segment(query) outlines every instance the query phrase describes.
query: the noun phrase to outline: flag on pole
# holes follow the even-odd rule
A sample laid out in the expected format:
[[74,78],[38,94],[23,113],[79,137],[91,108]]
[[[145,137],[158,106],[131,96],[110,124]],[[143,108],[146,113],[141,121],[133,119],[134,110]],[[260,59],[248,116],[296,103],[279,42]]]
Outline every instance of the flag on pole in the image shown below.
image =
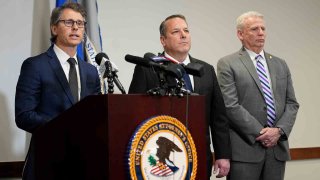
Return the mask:
[[100,29],[98,21],[98,6],[96,0],[56,0],[56,7],[62,6],[64,3],[69,2],[77,2],[82,5],[85,9],[87,13],[86,21],[87,21],[86,29],[86,33],[85,33],[83,42],[77,46],[77,55],[83,60],[84,60],[93,65],[97,68],[100,78],[101,85],[101,89],[102,93],[106,93],[104,80],[103,77],[104,69],[102,65],[101,67],[96,63],[95,58],[97,54],[97,53],[102,51],[102,41]]

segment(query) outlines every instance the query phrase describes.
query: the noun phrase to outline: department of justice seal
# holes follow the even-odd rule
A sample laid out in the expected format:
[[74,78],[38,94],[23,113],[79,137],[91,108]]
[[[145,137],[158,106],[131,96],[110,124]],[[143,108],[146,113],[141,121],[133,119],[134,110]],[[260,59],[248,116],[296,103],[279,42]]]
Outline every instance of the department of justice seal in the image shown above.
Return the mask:
[[150,180],[165,179],[180,179],[178,180],[186,179],[195,179],[197,170],[197,155],[194,142],[190,133],[184,125],[178,120],[172,117],[165,115],[153,117],[145,121],[137,128],[130,141],[128,149],[128,165],[131,179],[136,180],[142,180],[146,179]]

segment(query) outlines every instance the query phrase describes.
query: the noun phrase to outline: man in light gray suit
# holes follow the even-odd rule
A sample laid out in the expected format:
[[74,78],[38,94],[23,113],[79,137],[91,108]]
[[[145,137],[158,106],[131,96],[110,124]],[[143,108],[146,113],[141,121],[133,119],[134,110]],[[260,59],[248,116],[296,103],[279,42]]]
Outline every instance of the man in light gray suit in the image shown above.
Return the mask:
[[230,134],[232,150],[232,158],[230,172],[227,179],[232,180],[280,180],[284,179],[284,174],[286,161],[290,159],[288,140],[289,135],[293,127],[296,117],[299,105],[295,97],[290,71],[285,61],[264,51],[264,45],[266,34],[266,29],[263,17],[260,13],[251,11],[243,14],[237,18],[237,35],[243,46],[240,51],[224,57],[219,60],[217,67],[218,79],[224,99],[227,110],[227,115],[230,121]]

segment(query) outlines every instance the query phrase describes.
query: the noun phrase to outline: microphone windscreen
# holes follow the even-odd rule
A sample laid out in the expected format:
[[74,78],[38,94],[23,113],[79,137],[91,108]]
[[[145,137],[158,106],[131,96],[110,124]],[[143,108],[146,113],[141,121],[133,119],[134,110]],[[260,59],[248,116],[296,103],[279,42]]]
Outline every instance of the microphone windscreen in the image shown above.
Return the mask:
[[186,72],[182,65],[178,64],[174,64],[172,63],[170,64],[166,67],[167,74],[168,73],[170,75],[175,77],[179,79],[183,77],[183,76]]
[[147,59],[148,59],[155,62],[169,62],[169,60],[168,60],[163,56],[156,56],[155,54],[148,52],[144,54],[144,58]]
[[150,67],[150,61],[146,59],[140,57],[127,54],[125,57],[125,60],[128,62],[139,65],[147,67]]
[[149,59],[151,59],[156,56],[155,54],[148,52],[144,54],[144,58]]
[[184,65],[184,68],[187,74],[189,74],[200,77],[204,74],[204,69],[202,64],[196,63],[189,63],[188,65]]
[[102,58],[107,58],[105,59],[109,60],[108,56],[106,56],[108,55],[102,52],[99,53],[95,56],[95,60],[98,65],[100,65],[102,60]]

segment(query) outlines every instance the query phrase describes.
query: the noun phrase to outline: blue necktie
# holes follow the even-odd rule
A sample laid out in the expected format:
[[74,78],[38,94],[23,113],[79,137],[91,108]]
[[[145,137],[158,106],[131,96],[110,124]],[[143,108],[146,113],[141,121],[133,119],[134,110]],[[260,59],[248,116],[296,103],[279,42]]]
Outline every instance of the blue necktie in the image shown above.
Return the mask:
[[183,77],[185,84],[185,89],[191,91],[189,92],[193,92],[191,81],[189,76],[186,72]]
[[257,61],[257,71],[259,78],[263,91],[264,97],[267,107],[267,123],[269,127],[272,127],[276,118],[276,114],[275,109],[273,97],[271,88],[270,83],[267,77],[266,70],[264,66],[261,62],[262,57],[261,55],[257,55],[255,58]]

